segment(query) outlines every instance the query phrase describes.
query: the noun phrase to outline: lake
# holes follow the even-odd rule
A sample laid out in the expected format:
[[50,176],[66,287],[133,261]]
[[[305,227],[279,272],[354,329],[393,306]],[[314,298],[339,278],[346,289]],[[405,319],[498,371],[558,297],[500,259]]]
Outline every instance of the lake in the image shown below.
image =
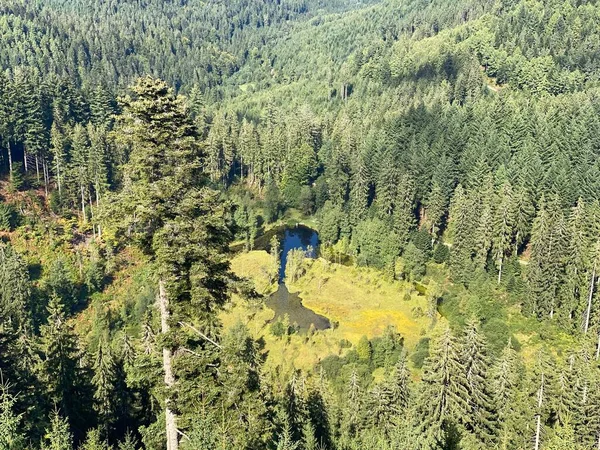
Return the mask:
[[285,274],[285,268],[289,251],[293,249],[302,249],[307,251],[310,246],[312,250],[308,257],[315,258],[319,241],[318,238],[318,233],[314,230],[304,226],[298,225],[294,227],[286,227],[278,230],[277,235],[280,241],[281,255],[281,263],[279,273],[279,285],[278,290],[267,299],[266,305],[275,312],[275,316],[273,320],[280,318],[287,314],[289,319],[290,324],[296,324],[300,331],[307,331],[312,324],[316,330],[320,330],[327,329],[331,327],[330,321],[325,317],[318,314],[303,305],[301,299],[297,293],[290,293],[284,282]]

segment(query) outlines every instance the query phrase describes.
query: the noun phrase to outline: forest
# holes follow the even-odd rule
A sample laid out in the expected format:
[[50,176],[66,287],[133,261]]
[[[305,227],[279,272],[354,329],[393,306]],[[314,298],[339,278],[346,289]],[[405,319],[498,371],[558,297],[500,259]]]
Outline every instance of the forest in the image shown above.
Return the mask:
[[[600,449],[600,3],[595,0],[45,0],[0,1],[0,450],[364,450],[589,450]],[[272,308],[281,288],[328,322],[326,328],[304,327]],[[283,250],[277,234],[299,225],[318,233],[318,248]]]

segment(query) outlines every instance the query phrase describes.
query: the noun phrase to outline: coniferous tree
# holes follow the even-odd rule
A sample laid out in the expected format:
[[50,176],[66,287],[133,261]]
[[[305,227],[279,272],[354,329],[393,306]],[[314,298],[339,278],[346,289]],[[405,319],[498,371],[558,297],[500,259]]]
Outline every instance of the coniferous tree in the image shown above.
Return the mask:
[[[139,80],[133,88],[134,97],[123,98],[124,114],[119,124],[125,141],[131,148],[130,158],[124,168],[124,175],[129,181],[114,205],[115,217],[123,220],[118,224],[121,231],[129,234],[154,261],[158,277],[158,302],[161,320],[163,364],[165,394],[164,399],[168,450],[178,449],[179,435],[177,430],[187,427],[194,399],[205,396],[212,397],[218,357],[221,347],[218,343],[219,325],[216,314],[227,299],[228,264],[225,258],[229,233],[225,226],[224,214],[225,206],[218,198],[218,194],[206,186],[206,177],[202,171],[197,133],[181,98],[176,97],[164,82],[147,77]],[[176,405],[171,398],[176,392],[179,400]]]
[[43,450],[72,450],[73,446],[73,438],[69,428],[68,421],[59,414],[57,410],[52,413],[50,424],[50,429],[46,432],[45,442],[42,446]]
[[417,421],[415,425],[419,433],[418,442],[419,448],[426,449],[432,449],[444,446],[456,439],[457,427],[461,418],[468,414],[468,389],[465,385],[465,367],[462,361],[458,343],[448,327],[438,339],[429,358],[426,359],[423,371],[421,391],[419,397],[417,407]]
[[468,281],[470,273],[472,269],[472,254],[474,245],[473,238],[473,222],[472,213],[473,203],[460,184],[455,191],[450,211],[450,218],[453,234],[453,239],[450,260],[453,277],[456,281],[463,282]]
[[108,436],[111,432],[117,415],[116,406],[118,393],[115,385],[116,377],[116,366],[110,348],[102,341],[98,347],[93,367],[94,373],[92,380],[95,390],[94,394],[95,404],[95,409],[98,415],[100,427],[99,429],[104,437]]
[[[8,450],[15,450],[20,449],[23,442],[23,437],[20,431],[22,429],[19,423],[23,420],[22,415],[16,414],[14,413],[15,400],[14,396],[8,391],[8,384],[4,384],[0,386],[0,448]],[[1,383],[7,383],[3,379]]]
[[492,368],[491,373],[491,387],[493,394],[493,398],[495,409],[497,413],[499,427],[498,434],[498,443],[501,449],[511,448],[515,446],[515,436],[519,429],[519,418],[515,407],[518,403],[517,398],[521,383],[523,370],[522,363],[518,354],[509,343],[504,349]]
[[40,348],[41,358],[39,370],[40,377],[46,388],[51,402],[69,422],[76,438],[80,438],[91,422],[90,413],[91,390],[89,385],[88,370],[81,363],[81,353],[73,330],[67,319],[64,306],[57,297],[52,297],[49,302],[47,323],[40,327],[41,343]]
[[479,441],[487,446],[495,442],[497,424],[495,420],[496,413],[489,385],[488,368],[490,364],[485,341],[476,322],[472,320],[467,323],[463,340],[462,361],[465,367],[465,377],[467,392],[467,411],[462,421],[467,429],[476,436]]

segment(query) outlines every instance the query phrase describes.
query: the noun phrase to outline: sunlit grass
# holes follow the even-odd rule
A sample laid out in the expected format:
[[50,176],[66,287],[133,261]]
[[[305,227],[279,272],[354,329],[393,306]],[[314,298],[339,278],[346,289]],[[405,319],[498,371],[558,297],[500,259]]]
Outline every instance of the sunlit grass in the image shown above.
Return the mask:
[[[413,310],[419,308],[425,312],[427,308],[425,297],[416,294],[409,283],[384,280],[381,272],[373,269],[341,266],[320,260],[309,261],[306,274],[289,287],[290,291],[299,293],[305,306],[329,318],[334,325],[333,329],[318,331],[311,335],[304,333],[282,338],[274,337],[269,330],[269,322],[273,317],[273,311],[261,305],[251,305],[246,301],[236,297],[227,312],[221,316],[226,328],[239,321],[247,325],[254,338],[263,338],[268,355],[266,364],[267,368],[279,368],[279,372],[283,377],[294,368],[309,370],[322,359],[332,354],[340,355],[347,351],[340,346],[343,339],[356,345],[363,335],[372,338],[382,334],[387,325],[393,325],[404,338],[406,346],[410,349],[430,330],[431,320],[425,316],[415,317]],[[236,274],[252,279],[260,293],[272,293],[276,286],[268,284],[265,269],[270,262],[270,256],[264,251],[255,251],[236,255],[232,261],[232,268]],[[411,297],[405,300],[406,293]]]

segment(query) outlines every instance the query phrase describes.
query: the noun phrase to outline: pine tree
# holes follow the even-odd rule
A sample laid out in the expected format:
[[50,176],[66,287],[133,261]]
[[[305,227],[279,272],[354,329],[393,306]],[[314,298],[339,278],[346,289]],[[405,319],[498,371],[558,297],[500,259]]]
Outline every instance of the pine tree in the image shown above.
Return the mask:
[[381,157],[381,163],[378,172],[379,173],[376,185],[376,201],[382,217],[388,217],[392,215],[396,207],[396,202],[398,197],[399,179],[398,169],[389,151]]
[[99,430],[95,429],[91,429],[93,430],[88,431],[85,442],[79,447],[79,450],[109,450],[108,443],[102,439]]
[[454,194],[450,211],[450,219],[453,237],[450,261],[451,265],[451,271],[454,279],[459,282],[465,282],[469,279],[469,275],[472,271],[472,256],[474,244],[473,239],[473,231],[472,202],[460,184],[456,189]]
[[42,450],[72,450],[73,446],[73,438],[71,433],[70,433],[68,421],[59,415],[58,411],[54,411],[52,414],[50,423],[51,427],[46,434],[46,442],[42,446]]
[[13,411],[16,401],[13,395],[9,391],[8,386],[4,380],[0,380],[3,383],[0,387],[0,448],[7,450],[15,450],[20,449],[23,442],[23,437],[20,432],[21,428],[20,423],[23,419],[21,414],[17,414]]
[[15,330],[22,326],[27,327],[29,320],[29,315],[27,307],[31,291],[28,268],[26,263],[22,257],[13,248],[10,244],[4,244],[0,243],[0,317],[5,324]]
[[293,440],[292,434],[292,430],[290,424],[285,420],[283,426],[283,430],[280,435],[278,440],[276,448],[278,450],[295,450],[299,448],[300,443]]
[[491,372],[491,387],[495,408],[497,414],[499,427],[498,440],[500,448],[504,450],[515,446],[514,436],[518,430],[517,415],[515,406],[517,403],[517,397],[521,382],[523,369],[521,361],[518,354],[509,342],[493,366]]
[[[158,276],[158,303],[161,321],[164,382],[164,398],[168,450],[177,450],[179,442],[179,430],[189,426],[193,406],[198,398],[214,394],[214,379],[217,375],[218,357],[221,347],[218,342],[219,326],[217,314],[227,299],[228,264],[224,256],[228,249],[229,232],[225,225],[225,204],[219,200],[219,194],[206,186],[208,180],[200,164],[201,154],[196,130],[188,115],[182,98],[176,97],[164,82],[147,77],[139,80],[132,89],[134,96],[122,99],[123,113],[117,128],[119,136],[131,149],[129,160],[123,168],[124,176],[129,181],[112,206],[113,216],[120,233],[133,239],[151,258]],[[178,400],[177,406],[173,403],[172,396],[176,391]]]
[[116,113],[113,99],[105,87],[98,85],[93,90],[90,97],[90,119],[93,124],[98,127],[109,127],[112,125],[113,117],[112,116]]
[[437,238],[442,225],[443,219],[447,205],[447,200],[440,184],[436,181],[433,185],[430,193],[425,204],[425,213],[429,227],[429,231],[432,237],[432,246]]
[[589,394],[583,407],[583,422],[580,427],[580,431],[582,435],[582,440],[588,448],[597,447],[600,443],[600,380],[597,374],[591,378],[589,386]]
[[39,369],[40,377],[44,383],[51,401],[68,420],[74,431],[85,430],[90,422],[90,408],[91,394],[87,369],[81,365],[81,352],[78,347],[76,336],[66,317],[64,306],[57,297],[52,297],[48,305],[48,316],[47,323],[41,326],[40,332],[41,336],[41,361]]
[[400,176],[398,188],[398,196],[395,202],[395,207],[393,215],[393,226],[394,232],[398,238],[398,248],[402,251],[405,247],[409,240],[410,234],[414,229],[416,224],[416,219],[414,213],[414,198],[415,192],[413,180],[406,174]]
[[369,192],[370,188],[369,181],[369,176],[366,164],[363,157],[359,157],[355,170],[353,173],[351,184],[350,201],[350,224],[355,227],[365,218],[369,204]]
[[465,367],[462,361],[458,343],[448,327],[439,338],[432,350],[430,357],[426,359],[423,372],[421,389],[417,406],[416,427],[419,431],[419,447],[425,449],[431,448],[444,447],[447,439],[451,439],[460,419],[465,417],[468,412],[468,389],[464,382]]
[[568,423],[555,428],[553,434],[544,447],[544,450],[582,450],[585,448],[578,444],[573,427]]
[[548,317],[552,318],[556,310],[559,289],[563,276],[563,263],[566,250],[565,235],[565,226],[564,219],[558,198],[555,198],[547,202],[543,200],[540,209],[533,225],[531,241],[531,255],[527,275],[529,291],[528,311],[540,317]]
[[465,366],[465,379],[468,396],[467,398],[468,408],[462,421],[468,430],[475,435],[480,442],[488,446],[495,442],[497,424],[494,419],[496,415],[489,384],[488,370],[490,363],[484,338],[480,332],[476,321],[470,320],[466,326],[461,359]]
[[81,124],[76,124],[73,130],[71,139],[72,143],[70,165],[69,169],[71,177],[76,186],[75,195],[77,199],[78,196],[81,209],[82,219],[85,223],[87,220],[86,205],[88,201],[89,177],[89,138],[86,130]]
[[494,211],[492,247],[493,247],[494,257],[498,271],[498,285],[502,280],[502,273],[505,257],[510,254],[512,247],[513,236],[515,225],[515,201],[513,197],[512,185],[508,182],[503,183],[496,197],[496,207]]
[[0,71],[0,144],[6,147],[9,166],[9,175],[12,180],[13,164],[11,142],[13,135],[14,122],[13,119],[14,106],[12,103],[14,96],[14,91],[10,82],[5,73]]
[[540,349],[535,356],[535,361],[528,380],[529,406],[535,413],[534,436],[534,449],[539,450],[541,446],[544,426],[552,413],[552,406],[555,393],[555,373],[554,362],[548,355],[546,350]]
[[139,446],[137,439],[135,438],[131,432],[127,432],[123,441],[119,442],[118,446],[118,450],[138,450]]
[[303,436],[303,450],[318,450],[318,443],[315,435],[315,431],[313,426],[309,421],[303,425],[303,430],[302,428]]
[[54,169],[59,197],[62,198],[62,192],[65,168],[66,164],[65,139],[64,132],[58,127],[56,120],[52,125],[50,136],[51,151],[54,162]]
[[411,377],[405,354],[402,355],[396,364],[392,372],[392,376],[389,382],[393,394],[396,411],[396,415],[399,416],[403,414],[409,407],[411,403]]
[[117,400],[115,396],[118,394],[115,384],[116,378],[116,366],[110,348],[102,341],[99,345],[97,350],[93,369],[94,373],[92,380],[95,390],[94,396],[95,402],[95,409],[98,415],[100,426],[100,430],[103,436],[107,436],[112,432],[113,425],[117,418],[116,404]]
[[531,198],[526,189],[521,187],[517,187],[514,192],[515,214],[514,218],[515,248],[514,254],[517,255],[520,248],[528,239],[531,228],[532,221],[535,215],[535,209]]

